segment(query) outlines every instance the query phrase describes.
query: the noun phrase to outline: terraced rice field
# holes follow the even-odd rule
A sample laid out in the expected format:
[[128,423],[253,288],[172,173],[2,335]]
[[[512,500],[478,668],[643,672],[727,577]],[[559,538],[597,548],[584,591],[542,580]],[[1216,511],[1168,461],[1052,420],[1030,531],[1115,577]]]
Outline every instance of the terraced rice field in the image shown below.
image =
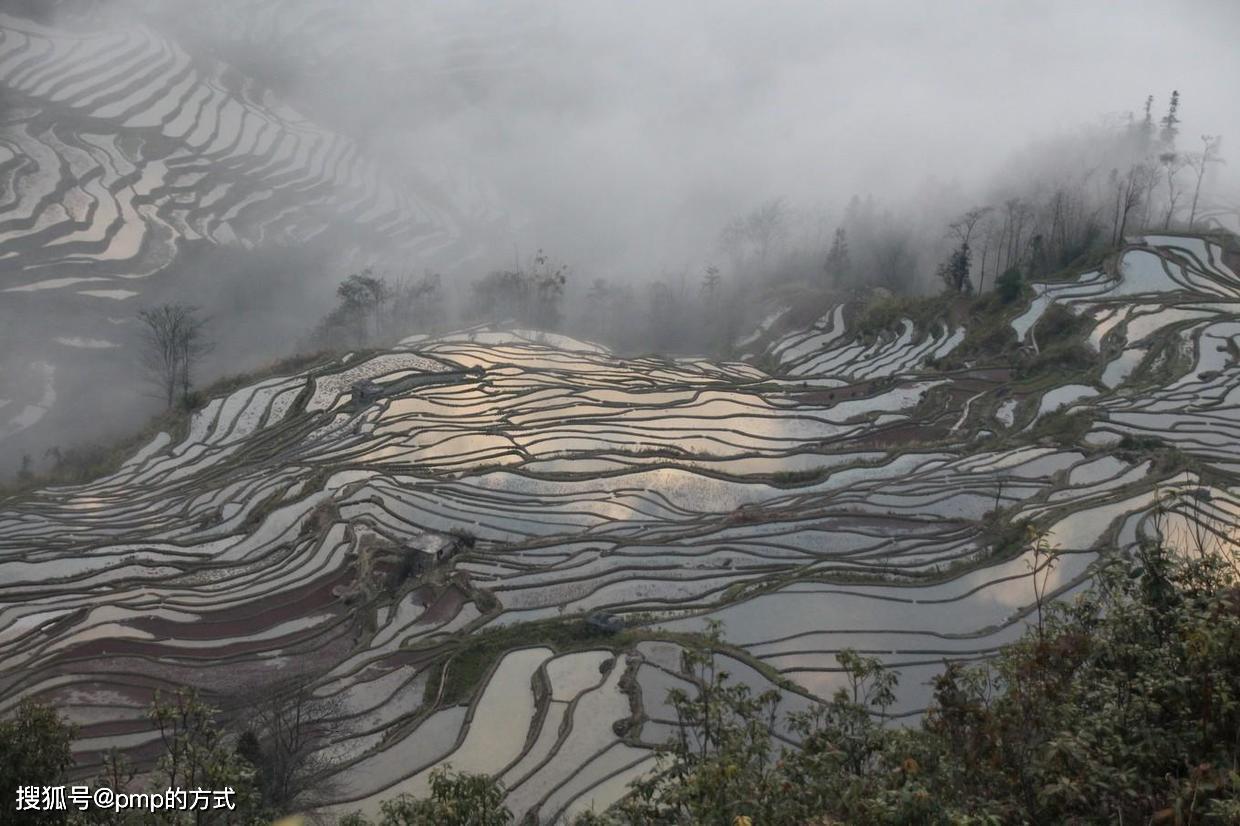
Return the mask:
[[190,56],[179,44],[144,26],[74,32],[42,26],[21,18],[0,15],[0,83],[28,103],[9,108],[0,127],[0,171],[15,202],[0,205],[0,258],[20,258],[26,280],[4,288],[11,291],[69,290],[98,294],[126,288],[127,281],[151,276],[170,261],[180,240],[201,238],[251,247],[271,240],[304,241],[328,230],[343,217],[351,221],[358,243],[397,243],[410,250],[447,247],[460,242],[462,216],[446,203],[399,186],[363,156],[355,142],[320,128],[226,65]]
[[[163,281],[176,277],[186,245],[244,251],[296,247],[331,237],[344,267],[362,266],[382,256],[450,270],[476,258],[481,248],[477,230],[497,218],[494,199],[477,195],[478,181],[400,175],[372,160],[354,140],[313,122],[262,85],[220,60],[195,52],[149,26],[128,24],[121,28],[56,28],[0,12],[0,281],[0,441],[37,425],[56,403],[90,404],[96,387],[83,388],[71,372],[84,372],[132,344],[134,314],[167,293]],[[32,368],[27,353],[51,354]],[[235,276],[212,272],[212,280]]]
[[[0,516],[0,706],[37,694],[83,725],[77,747],[88,768],[112,744],[148,759],[159,746],[141,714],[156,690],[194,684],[225,709],[239,709],[246,694],[289,675],[311,676],[318,696],[340,699],[331,811],[368,810],[401,791],[423,791],[431,768],[445,763],[502,777],[514,811],[548,822],[616,800],[673,729],[666,690],[684,683],[677,640],[718,618],[732,647],[718,655],[738,680],[781,688],[786,709],[805,707],[840,684],[836,653],[849,646],[879,657],[902,674],[896,715],[915,715],[943,661],[980,659],[1021,634],[1031,610],[1030,556],[1009,526],[1031,519],[1063,553],[1048,577],[1056,597],[1080,587],[1101,555],[1126,552],[1159,529],[1176,543],[1230,540],[1240,493],[1240,278],[1217,246],[1191,238],[1150,237],[1133,244],[1108,269],[1038,286],[1035,301],[1012,322],[1031,353],[1038,349],[1036,318],[1057,303],[1084,320],[1096,365],[1088,374],[1019,381],[995,368],[929,369],[925,360],[952,354],[968,330],[945,323],[920,334],[910,322],[867,341],[848,332],[854,308],[834,308],[808,330],[786,330],[773,318],[748,342],[753,363],[618,357],[595,345],[529,331],[469,333],[408,341],[392,352],[356,354],[304,373],[267,379],[209,403],[184,436],[161,435],[110,477],[7,502]],[[629,625],[620,636],[593,632],[583,619],[594,612],[616,614]],[[423,573],[400,583],[391,576],[403,553],[428,561]],[[1088,416],[1082,439],[1056,439],[1048,424]],[[364,378],[386,389],[355,402],[353,383]]]

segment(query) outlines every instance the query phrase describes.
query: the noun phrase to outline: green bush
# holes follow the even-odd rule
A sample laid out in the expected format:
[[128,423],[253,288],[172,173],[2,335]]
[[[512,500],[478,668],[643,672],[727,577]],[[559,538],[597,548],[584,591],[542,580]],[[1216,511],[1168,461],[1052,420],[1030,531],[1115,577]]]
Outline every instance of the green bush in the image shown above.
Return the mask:
[[170,699],[157,694],[148,716],[163,748],[148,772],[139,777],[115,749],[104,757],[102,771],[90,785],[95,788],[105,786],[119,793],[149,792],[156,795],[168,788],[234,789],[232,809],[200,810],[187,821],[184,812],[168,811],[152,813],[136,810],[114,813],[92,809],[83,814],[72,811],[16,812],[15,789],[20,786],[65,786],[70,780],[73,763],[71,745],[76,728],[61,719],[52,708],[24,699],[12,721],[0,721],[0,782],[8,799],[0,809],[0,824],[113,824],[117,826],[175,826],[193,822],[198,826],[257,826],[271,822],[272,813],[263,808],[254,767],[243,754],[239,743],[216,724],[217,710],[204,704],[193,690],[180,690]]
[[1064,305],[1052,302],[1043,313],[1034,326],[1034,334],[1039,345],[1044,349],[1056,343],[1070,339],[1090,326],[1088,319],[1077,315]]
[[1059,409],[1043,416],[1038,420],[1032,431],[1034,439],[1050,439],[1061,444],[1070,445],[1079,443],[1091,429],[1093,422],[1091,416],[1085,411],[1070,412],[1065,409]]
[[1018,268],[1011,268],[998,277],[995,283],[995,292],[999,299],[1004,305],[1011,304],[1023,294],[1025,284],[1023,276]]
[[1046,346],[1018,369],[1019,376],[1027,380],[1047,375],[1061,376],[1068,374],[1089,372],[1097,365],[1097,356],[1086,344],[1069,341]]
[[73,726],[63,721],[54,709],[25,699],[21,702],[12,718],[0,721],[0,791],[5,796],[0,808],[0,823],[52,824],[63,821],[63,812],[16,810],[16,796],[18,787],[64,786],[73,763],[71,744],[74,734]]
[[[504,790],[501,784],[487,776],[453,772],[448,768],[438,768],[431,772],[431,795],[423,800],[406,794],[385,802],[381,806],[382,815],[378,822],[379,826],[504,826],[512,822],[512,814],[504,805]],[[341,826],[369,826],[369,821],[356,812],[341,819]]]

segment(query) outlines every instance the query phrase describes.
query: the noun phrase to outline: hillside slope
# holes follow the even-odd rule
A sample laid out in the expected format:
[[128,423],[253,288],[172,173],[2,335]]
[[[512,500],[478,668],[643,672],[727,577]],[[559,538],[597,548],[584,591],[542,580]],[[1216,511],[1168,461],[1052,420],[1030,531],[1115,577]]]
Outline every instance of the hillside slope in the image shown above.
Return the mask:
[[[367,809],[402,791],[423,791],[436,764],[502,776],[514,812],[536,811],[542,821],[616,800],[671,731],[665,691],[680,681],[677,636],[722,620],[732,674],[754,685],[778,684],[790,709],[831,691],[839,678],[835,653],[848,646],[875,654],[902,674],[896,713],[913,714],[927,702],[926,681],[949,659],[978,659],[1021,634],[1034,598],[1022,523],[1029,520],[1063,551],[1048,578],[1056,596],[1078,588],[1101,553],[1124,552],[1156,530],[1173,542],[1211,548],[1232,540],[1240,456],[1240,277],[1219,245],[1207,239],[1161,236],[1139,239],[1098,270],[1038,286],[1004,317],[894,321],[885,328],[856,330],[857,308],[834,308],[809,329],[782,331],[776,320],[751,342],[754,363],[616,357],[596,345],[524,330],[410,339],[392,352],[355,354],[327,367],[267,379],[210,402],[181,439],[161,435],[112,476],[87,485],[43,490],[0,505],[0,690],[3,707],[37,694],[83,725],[77,748],[87,766],[114,744],[148,759],[158,748],[143,712],[156,690],[193,684],[224,709],[241,713],[254,689],[287,677],[311,678],[318,696],[338,698],[339,733],[324,753],[336,766],[328,797],[340,810]],[[1008,325],[1021,345],[1018,363],[1006,367],[987,355],[971,325]],[[618,615],[629,627],[616,635],[585,621],[595,611]]]

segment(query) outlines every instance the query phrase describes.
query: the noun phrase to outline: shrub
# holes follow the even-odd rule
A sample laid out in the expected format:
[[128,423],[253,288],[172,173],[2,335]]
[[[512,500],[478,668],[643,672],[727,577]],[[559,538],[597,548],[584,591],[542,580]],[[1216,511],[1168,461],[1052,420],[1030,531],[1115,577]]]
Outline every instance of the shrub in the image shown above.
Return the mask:
[[1052,303],[1046,309],[1035,325],[1034,332],[1038,345],[1044,349],[1054,344],[1071,338],[1081,331],[1089,326],[1089,321],[1075,314],[1063,304]]
[[1061,376],[1065,374],[1088,372],[1096,366],[1097,358],[1095,354],[1087,345],[1077,342],[1066,342],[1044,347],[1026,363],[1019,368],[1018,373],[1022,378],[1031,379],[1050,374]]
[[999,276],[995,283],[995,292],[1002,304],[1006,305],[1012,303],[1020,297],[1024,291],[1025,284],[1023,276],[1018,268],[1012,267]]
[[[418,799],[406,794],[385,802],[381,806],[382,816],[378,822],[379,826],[424,826],[429,823],[438,826],[505,826],[512,823],[512,814],[503,804],[505,791],[500,783],[485,775],[452,772],[448,766],[433,770],[430,778],[431,794],[428,798]],[[357,812],[341,819],[341,826],[368,826],[369,822]]]
[[63,821],[63,812],[16,810],[15,791],[20,787],[65,786],[68,771],[73,764],[71,745],[74,734],[73,726],[62,720],[53,708],[24,699],[11,720],[0,720],[0,787],[5,797],[0,809],[0,823],[50,824]]
[[1070,412],[1064,408],[1042,416],[1033,428],[1032,435],[1037,439],[1050,439],[1061,444],[1069,445],[1079,443],[1092,427],[1093,421],[1087,412],[1082,411]]

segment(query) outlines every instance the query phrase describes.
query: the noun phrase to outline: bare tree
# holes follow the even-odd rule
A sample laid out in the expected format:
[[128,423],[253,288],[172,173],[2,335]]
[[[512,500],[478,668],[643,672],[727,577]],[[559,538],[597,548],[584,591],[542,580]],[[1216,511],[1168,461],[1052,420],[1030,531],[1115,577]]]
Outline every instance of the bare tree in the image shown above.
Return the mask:
[[197,308],[180,304],[166,304],[154,308],[141,310],[138,317],[143,324],[143,343],[142,358],[149,382],[157,388],[157,395],[164,401],[167,408],[173,407],[179,390],[182,401],[188,400],[192,386],[195,367],[212,346],[205,338],[206,319],[199,316]]
[[990,207],[976,207],[967,211],[959,218],[949,225],[948,234],[958,242],[946,261],[939,267],[938,274],[950,291],[960,294],[972,292],[972,284],[969,276],[972,260],[970,241],[977,225],[990,211]]
[[1023,253],[1022,240],[1026,223],[1033,215],[1033,211],[1028,202],[1021,198],[1015,197],[1007,200],[1003,203],[1004,213],[1004,222],[1000,242],[1003,255],[1003,261],[1002,270],[1006,270],[1019,264]]
[[1188,223],[1190,230],[1194,225],[1202,184],[1209,165],[1213,163],[1224,163],[1219,154],[1222,136],[1201,135],[1203,150],[1199,153],[1191,153],[1187,158],[1187,164],[1196,172],[1196,178]]
[[784,239],[787,233],[788,208],[782,198],[775,198],[760,205],[745,215],[732,219],[723,229],[720,236],[720,247],[732,258],[734,269],[740,269],[749,254],[754,257],[759,267],[764,266],[773,251]]
[[784,238],[787,232],[787,208],[782,198],[777,198],[764,203],[748,215],[746,221],[752,242],[756,248],[759,262],[765,264],[772,251]]
[[949,226],[949,233],[962,243],[969,244],[976,226],[982,218],[989,214],[992,208],[987,206],[973,208],[967,211],[959,218]]
[[264,685],[249,693],[256,700],[247,710],[241,751],[258,769],[265,802],[278,810],[287,811],[294,807],[311,808],[321,803],[330,789],[324,785],[324,775],[331,762],[325,757],[326,749],[347,730],[343,720],[346,711],[339,697],[319,697],[314,694],[312,679],[303,674],[275,686]]
[[982,237],[983,241],[982,252],[979,269],[979,282],[978,291],[980,295],[984,290],[985,278],[987,270],[987,263],[991,248],[997,246],[999,228],[992,215],[987,217],[982,229]]
[[391,308],[385,320],[384,339],[398,338],[411,332],[430,332],[442,323],[444,302],[441,275],[427,270],[422,277],[415,279],[411,276],[400,279],[390,288],[390,298]]
[[1049,222],[1048,242],[1056,251],[1056,258],[1060,257],[1067,245],[1066,239],[1070,196],[1065,186],[1059,186],[1054,191],[1048,204]]
[[1122,242],[1132,211],[1140,205],[1143,193],[1152,175],[1152,170],[1147,164],[1139,163],[1131,166],[1125,174],[1121,176],[1116,168],[1111,171],[1110,181],[1115,193],[1115,210],[1113,224],[1113,244],[1118,244]]
[[1029,540],[1032,559],[1026,560],[1026,565],[1030,573],[1036,611],[1036,631],[1039,643],[1044,641],[1044,607],[1052,573],[1060,555],[1059,549],[1050,545],[1046,533],[1029,528]]
[[1176,176],[1186,165],[1185,158],[1179,153],[1170,151],[1159,154],[1159,161],[1164,173],[1167,189],[1167,208],[1164,216],[1163,229],[1169,229],[1172,222],[1177,204],[1182,193],[1176,186]]

